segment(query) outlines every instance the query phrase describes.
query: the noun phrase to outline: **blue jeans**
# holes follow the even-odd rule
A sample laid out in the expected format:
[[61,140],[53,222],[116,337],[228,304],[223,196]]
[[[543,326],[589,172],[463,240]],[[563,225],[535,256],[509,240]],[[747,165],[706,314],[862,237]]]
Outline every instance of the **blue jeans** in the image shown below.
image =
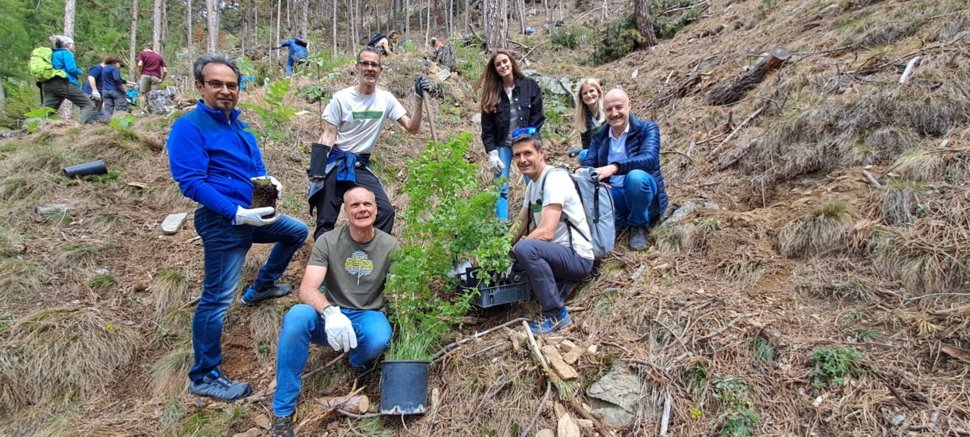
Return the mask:
[[[301,376],[307,361],[310,342],[320,345],[328,345],[323,318],[313,307],[305,304],[297,304],[285,314],[278,344],[276,377],[277,385],[273,403],[274,416],[283,417],[291,415],[295,410],[302,383]],[[391,326],[385,314],[379,311],[340,309],[350,320],[357,338],[357,347],[350,351],[350,364],[354,367],[362,368],[375,359],[389,346],[392,334]]]
[[206,207],[199,207],[195,212],[195,228],[203,243],[204,253],[204,275],[203,292],[194,315],[192,329],[194,364],[189,373],[191,381],[199,381],[208,373],[222,363],[221,338],[225,314],[231,303],[240,278],[246,255],[253,243],[275,243],[266,263],[259,271],[251,287],[259,291],[270,287],[281,277],[294,254],[305,242],[310,229],[304,223],[285,215],[273,224],[260,227],[246,225],[234,227],[230,220]]
[[614,187],[610,190],[614,202],[617,224],[634,228],[648,228],[651,223],[659,219],[661,215],[657,184],[655,179],[647,172],[640,170],[633,170],[626,174],[621,187]]
[[544,317],[554,317],[559,315],[565,307],[563,299],[556,284],[557,279],[564,282],[580,282],[592,272],[593,260],[580,257],[571,247],[565,247],[555,243],[544,241],[522,239],[514,246],[513,253],[520,266],[525,270],[534,294],[539,303]]
[[500,146],[497,148],[499,157],[503,161],[504,167],[495,179],[505,178],[505,182],[501,185],[496,206],[497,219],[501,220],[509,220],[508,209],[509,182],[512,158],[512,147]]

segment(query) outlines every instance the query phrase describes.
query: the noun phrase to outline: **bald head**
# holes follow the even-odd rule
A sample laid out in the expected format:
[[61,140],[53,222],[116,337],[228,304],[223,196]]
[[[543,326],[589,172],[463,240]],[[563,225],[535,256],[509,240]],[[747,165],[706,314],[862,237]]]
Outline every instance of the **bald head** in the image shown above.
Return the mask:
[[626,128],[629,122],[630,102],[629,97],[625,91],[616,87],[605,94],[604,101],[604,110],[606,117],[606,122],[610,125],[614,136],[618,138]]
[[377,209],[375,195],[371,190],[361,186],[356,186],[347,190],[343,197],[344,203],[344,207],[352,233],[364,231],[370,232],[376,219]]

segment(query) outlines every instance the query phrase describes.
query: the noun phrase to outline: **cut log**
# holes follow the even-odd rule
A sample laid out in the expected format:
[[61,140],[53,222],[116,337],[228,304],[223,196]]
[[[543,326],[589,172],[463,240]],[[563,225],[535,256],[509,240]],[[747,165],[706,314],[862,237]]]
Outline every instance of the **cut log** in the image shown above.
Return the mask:
[[327,397],[319,398],[318,403],[326,409],[338,409],[360,414],[366,413],[369,408],[369,398],[365,395],[358,395],[360,396]]
[[729,105],[737,102],[743,98],[745,94],[761,82],[770,73],[780,68],[791,56],[789,52],[783,48],[777,47],[761,55],[755,65],[731,83],[715,87],[708,95],[707,100],[709,104],[717,106]]

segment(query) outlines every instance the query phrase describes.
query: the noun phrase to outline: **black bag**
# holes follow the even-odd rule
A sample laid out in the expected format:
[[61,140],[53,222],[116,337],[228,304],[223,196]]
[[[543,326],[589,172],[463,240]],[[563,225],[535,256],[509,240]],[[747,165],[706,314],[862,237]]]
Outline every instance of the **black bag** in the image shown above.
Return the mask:
[[375,46],[378,42],[386,37],[384,34],[378,31],[373,34],[368,41],[366,45],[371,47],[375,47]]

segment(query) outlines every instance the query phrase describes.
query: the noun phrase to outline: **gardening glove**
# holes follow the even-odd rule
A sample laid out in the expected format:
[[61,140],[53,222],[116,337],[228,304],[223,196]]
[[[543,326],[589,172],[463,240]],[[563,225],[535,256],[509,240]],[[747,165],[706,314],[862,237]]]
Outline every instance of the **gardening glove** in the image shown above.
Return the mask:
[[493,150],[488,153],[488,162],[491,169],[493,173],[498,174],[505,169],[505,165],[500,158],[497,150]]
[[351,322],[348,317],[341,312],[339,307],[332,305],[325,308],[322,314],[324,321],[328,344],[337,352],[344,351],[349,351],[357,347],[357,339],[353,328]]
[[264,207],[248,209],[237,205],[237,209],[235,217],[232,222],[232,224],[238,226],[243,225],[262,226],[274,223],[282,216],[280,215],[276,215],[272,217],[263,219],[263,216],[273,214],[276,210],[272,207]]
[[431,89],[430,84],[428,80],[425,76],[418,76],[415,81],[415,94],[419,99],[423,98],[423,93],[430,93]]
[[97,101],[102,101],[102,98],[101,93],[97,90],[92,90],[91,96],[92,100]]
[[255,183],[255,181],[260,180],[269,180],[272,184],[277,190],[277,198],[282,200],[283,193],[283,189],[282,185],[275,177],[267,175],[268,176],[260,176],[251,178],[251,181]]

